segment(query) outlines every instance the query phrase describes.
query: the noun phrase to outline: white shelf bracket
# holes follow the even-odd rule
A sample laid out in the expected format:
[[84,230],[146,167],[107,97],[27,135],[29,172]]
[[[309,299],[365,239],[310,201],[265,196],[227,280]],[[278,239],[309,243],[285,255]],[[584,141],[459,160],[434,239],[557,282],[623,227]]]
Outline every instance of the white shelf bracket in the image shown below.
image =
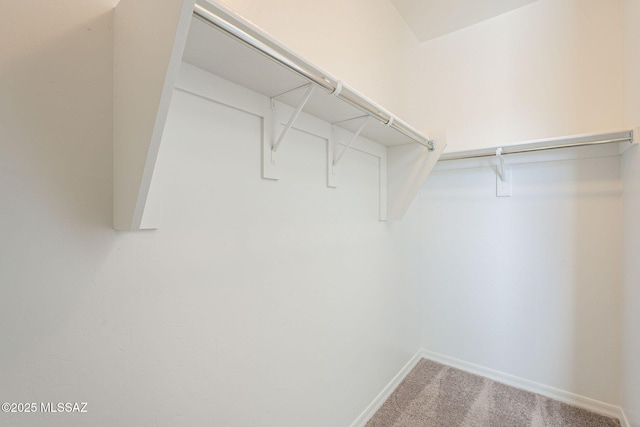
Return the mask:
[[505,165],[505,160],[502,151],[501,147],[496,150],[496,157],[498,161],[496,168],[497,172],[496,181],[496,197],[511,197],[511,169],[509,165]]
[[337,97],[340,95],[343,88],[343,84],[342,81],[338,80],[337,79],[336,86],[333,92],[331,92],[332,95]]
[[505,181],[504,168],[504,157],[502,154],[502,149],[501,147],[496,149],[496,158],[498,159],[498,163],[497,170],[499,177],[502,181]]
[[337,157],[333,161],[333,166],[336,167],[348,149],[350,149],[353,144],[359,136],[369,121],[372,116],[366,116],[363,122],[352,137],[349,143],[345,146]]
[[[308,83],[310,84],[306,85],[307,89],[302,99],[278,137],[274,142],[271,149],[272,153],[275,153],[282,142],[284,138],[295,122],[313,93],[315,87],[312,83]],[[273,97],[272,99],[272,106],[273,104]]]

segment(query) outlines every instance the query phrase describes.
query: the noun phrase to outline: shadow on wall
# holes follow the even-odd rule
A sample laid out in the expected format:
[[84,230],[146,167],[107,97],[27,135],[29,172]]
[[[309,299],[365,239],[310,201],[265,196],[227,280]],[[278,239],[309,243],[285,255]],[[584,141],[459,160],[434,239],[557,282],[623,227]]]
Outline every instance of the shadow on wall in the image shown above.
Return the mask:
[[[518,202],[521,220],[513,231],[522,233],[514,242],[520,241],[521,250],[516,271],[528,271],[527,276],[536,280],[522,280],[529,283],[528,298],[521,301],[523,309],[528,304],[536,303],[540,319],[530,326],[527,333],[542,344],[531,349],[531,354],[536,356],[529,363],[549,378],[556,382],[549,385],[611,404],[619,404],[619,393],[617,381],[619,375],[620,249],[621,236],[620,215],[620,165],[617,157],[587,159],[540,164],[520,165],[516,171],[522,180]],[[530,315],[536,315],[536,310],[529,310]],[[515,282],[518,278],[515,273],[511,279]]]
[[[112,169],[113,65],[112,44],[113,10],[94,4],[74,8],[65,3],[54,5],[14,4],[0,22],[7,37],[1,42],[0,120],[0,337],[3,343],[2,369],[11,371],[13,365],[65,324],[82,305],[82,300],[94,284],[96,270],[112,244]],[[94,9],[93,18],[77,23]]]
[[[620,163],[616,157],[612,167],[601,167],[600,159],[591,160],[593,168],[583,164],[576,170],[577,200],[572,233],[574,248],[573,310],[574,316],[573,347],[574,385],[579,391],[599,385],[601,396],[592,396],[599,400],[616,405],[621,404],[620,387],[621,330],[622,242],[621,179]],[[579,373],[590,372],[589,377]]]
[[620,166],[617,158],[596,158],[540,164],[520,165],[514,172],[514,199],[508,203],[518,207],[516,211],[519,218],[513,221],[513,268],[510,280],[516,287],[513,296],[518,296],[518,288],[528,288],[519,300],[520,308],[509,322],[515,327],[513,334],[518,335],[518,326],[523,328],[524,342],[538,342],[527,351],[531,359],[524,364],[547,378],[542,383],[611,404],[618,404],[619,344],[620,230]]

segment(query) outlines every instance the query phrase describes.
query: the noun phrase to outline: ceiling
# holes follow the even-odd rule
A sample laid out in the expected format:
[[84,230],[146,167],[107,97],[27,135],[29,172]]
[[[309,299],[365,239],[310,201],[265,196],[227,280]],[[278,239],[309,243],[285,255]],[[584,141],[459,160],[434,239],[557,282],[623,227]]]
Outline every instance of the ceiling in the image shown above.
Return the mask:
[[534,2],[538,0],[391,0],[419,41],[423,42],[483,21],[516,9]]

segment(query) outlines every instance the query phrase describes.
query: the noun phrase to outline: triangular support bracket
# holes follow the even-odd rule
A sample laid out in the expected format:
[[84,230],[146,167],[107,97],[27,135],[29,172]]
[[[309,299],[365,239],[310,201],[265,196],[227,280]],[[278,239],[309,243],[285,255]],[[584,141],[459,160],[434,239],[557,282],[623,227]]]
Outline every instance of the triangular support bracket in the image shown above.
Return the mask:
[[[271,162],[274,163],[276,162],[275,154],[288,132],[293,126],[305,106],[311,97],[316,86],[310,83],[301,87],[306,87],[306,90],[301,100],[277,138],[274,138],[271,148]],[[271,97],[271,105],[272,109],[275,109],[275,97]]]
[[[327,160],[328,172],[328,178],[327,185],[333,188],[337,187],[336,167],[340,162],[345,154],[354,144],[366,126],[370,122],[371,116],[369,115],[365,115],[356,117],[338,122],[332,123],[332,133],[331,140],[329,143],[329,148]],[[341,123],[348,121],[356,120],[358,119],[364,119],[356,131],[351,137],[348,143],[343,146],[342,150],[338,153],[338,144],[335,130],[335,126]]]

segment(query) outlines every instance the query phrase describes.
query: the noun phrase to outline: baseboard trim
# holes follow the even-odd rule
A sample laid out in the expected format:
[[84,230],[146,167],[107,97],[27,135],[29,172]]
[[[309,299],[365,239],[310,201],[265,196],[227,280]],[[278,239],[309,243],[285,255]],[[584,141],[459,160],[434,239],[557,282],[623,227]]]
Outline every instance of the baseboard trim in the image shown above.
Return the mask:
[[580,407],[604,415],[620,419],[622,427],[631,427],[621,407],[610,404],[549,386],[509,374],[434,352],[423,349],[419,354],[420,357],[434,361],[475,374],[518,388],[542,395],[568,404]]
[[620,418],[621,426],[624,427],[632,427],[632,426],[626,415],[621,407],[620,409]]
[[423,356],[422,350],[419,350],[405,365],[383,389],[357,418],[351,425],[350,427],[363,427],[373,416],[408,374],[417,364]]

